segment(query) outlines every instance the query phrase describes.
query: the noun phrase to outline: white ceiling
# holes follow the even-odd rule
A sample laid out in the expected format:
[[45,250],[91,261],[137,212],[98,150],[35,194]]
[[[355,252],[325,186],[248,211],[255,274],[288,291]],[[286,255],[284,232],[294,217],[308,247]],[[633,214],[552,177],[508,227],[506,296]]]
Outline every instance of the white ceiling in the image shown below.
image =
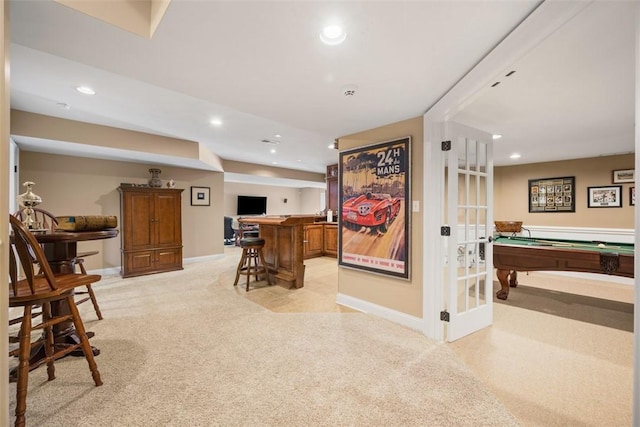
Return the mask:
[[[326,148],[335,138],[422,115],[539,5],[540,1],[379,1],[375,2],[275,1],[236,2],[173,0],[150,41],[49,0],[37,1],[12,1],[10,5],[11,33],[11,108],[64,118],[140,131],[200,142],[224,159],[318,172],[337,161],[337,151]],[[514,65],[512,77],[495,76],[500,85],[485,90],[453,119],[502,136],[494,148],[496,166],[634,152],[634,2],[595,2]],[[349,35],[341,46],[325,46],[317,36],[323,25],[336,19],[344,24]],[[73,90],[80,84],[91,85],[98,93],[90,98]],[[354,83],[358,87],[355,96],[345,97],[341,88]],[[280,140],[275,156],[263,139]],[[221,118],[225,124],[217,129],[208,123],[213,116]],[[523,155],[517,162],[507,158],[515,150]],[[58,103],[67,103],[71,109],[59,108]]]

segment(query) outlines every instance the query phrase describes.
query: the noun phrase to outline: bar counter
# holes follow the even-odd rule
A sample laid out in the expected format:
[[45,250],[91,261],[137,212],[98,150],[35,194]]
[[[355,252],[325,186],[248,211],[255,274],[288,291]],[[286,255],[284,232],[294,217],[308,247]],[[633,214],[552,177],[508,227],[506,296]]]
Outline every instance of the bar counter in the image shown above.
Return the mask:
[[277,284],[289,288],[300,288],[304,286],[304,225],[315,222],[317,217],[313,215],[293,215],[289,216],[266,216],[244,217],[237,220],[242,225],[254,224],[259,226],[259,236],[265,240],[265,246],[263,252],[267,268]]

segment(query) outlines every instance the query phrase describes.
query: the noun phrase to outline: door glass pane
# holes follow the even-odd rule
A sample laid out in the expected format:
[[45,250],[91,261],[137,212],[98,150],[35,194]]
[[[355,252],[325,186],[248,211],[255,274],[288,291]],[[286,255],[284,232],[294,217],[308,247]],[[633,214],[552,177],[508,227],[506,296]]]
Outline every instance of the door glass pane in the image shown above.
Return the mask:
[[477,305],[480,306],[486,304],[486,294],[487,296],[486,288],[485,283],[486,285],[485,276],[480,274],[476,276],[477,283],[476,287],[478,290]]
[[487,180],[485,176],[479,176],[478,179],[479,190],[479,194],[478,205],[483,206],[487,206]]
[[458,167],[461,169],[466,169],[467,161],[468,158],[467,153],[467,147],[466,140],[465,138],[461,138],[459,139],[458,150]]
[[464,242],[467,240],[467,236],[465,230],[464,231],[465,225],[468,221],[467,216],[467,210],[463,208],[459,208],[458,211],[458,220],[457,224],[458,228],[458,243]]
[[468,308],[470,309],[478,307],[478,300],[479,302],[478,293],[478,287],[477,285],[478,279],[477,275],[475,275],[470,278],[469,279],[470,286],[469,291],[469,306]]
[[467,187],[466,174],[464,173],[459,173],[458,176],[458,205],[466,205],[468,200]]
[[472,139],[467,139],[468,155],[468,168],[473,171],[476,170],[476,160],[477,162],[476,156],[477,158],[476,149],[476,141]]
[[477,165],[478,169],[477,170],[481,172],[486,172],[487,162],[487,144],[479,141],[477,143]]
[[[475,227],[476,222],[477,218],[477,209],[469,209],[468,212],[467,217],[468,215],[468,222],[470,227]],[[474,233],[470,235],[475,235],[475,233]]]
[[474,206],[478,204],[478,181],[477,176],[471,174],[468,178],[468,192],[469,194],[468,205]]
[[467,311],[468,301],[467,286],[467,282],[466,278],[462,277],[457,280],[457,313],[462,313]]

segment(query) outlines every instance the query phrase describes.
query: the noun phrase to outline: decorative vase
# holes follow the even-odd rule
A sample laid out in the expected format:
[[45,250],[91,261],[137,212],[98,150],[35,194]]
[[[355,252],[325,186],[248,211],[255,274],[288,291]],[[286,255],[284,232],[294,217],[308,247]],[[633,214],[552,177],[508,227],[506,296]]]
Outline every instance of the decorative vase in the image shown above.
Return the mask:
[[33,193],[32,188],[35,183],[28,181],[22,184],[27,188],[26,192],[17,196],[17,201],[20,207],[25,208],[25,218],[23,222],[29,229],[38,229],[42,226],[32,218],[33,210],[32,208],[42,203],[42,199],[38,194]]
[[151,174],[151,177],[149,181],[149,186],[155,188],[162,187],[162,181],[159,177],[161,170],[156,168],[152,168],[148,170]]

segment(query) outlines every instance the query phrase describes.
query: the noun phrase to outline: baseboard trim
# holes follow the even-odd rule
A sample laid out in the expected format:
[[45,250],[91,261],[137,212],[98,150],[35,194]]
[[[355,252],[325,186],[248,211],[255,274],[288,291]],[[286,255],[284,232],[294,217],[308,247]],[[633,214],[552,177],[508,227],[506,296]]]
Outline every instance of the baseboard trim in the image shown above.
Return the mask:
[[336,302],[341,305],[369,314],[394,322],[422,333],[423,327],[423,322],[421,318],[413,316],[375,304],[347,295],[341,293],[337,293]]
[[183,264],[187,264],[205,261],[209,261],[221,259],[225,256],[222,252],[222,254],[218,254],[203,256],[198,257],[184,258],[183,260]]
[[625,285],[632,286],[634,285],[634,279],[632,278],[610,275],[606,274],[588,273],[581,272],[559,271],[553,271],[541,270],[540,273],[565,277],[568,277],[576,279],[584,279]]
[[[218,260],[224,257],[224,254],[216,254],[210,255],[197,257],[185,258],[183,260],[183,264],[197,263],[197,262]],[[103,276],[118,275],[122,272],[120,267],[111,267],[103,269],[95,270],[89,270],[88,273],[95,274],[99,274]]]

